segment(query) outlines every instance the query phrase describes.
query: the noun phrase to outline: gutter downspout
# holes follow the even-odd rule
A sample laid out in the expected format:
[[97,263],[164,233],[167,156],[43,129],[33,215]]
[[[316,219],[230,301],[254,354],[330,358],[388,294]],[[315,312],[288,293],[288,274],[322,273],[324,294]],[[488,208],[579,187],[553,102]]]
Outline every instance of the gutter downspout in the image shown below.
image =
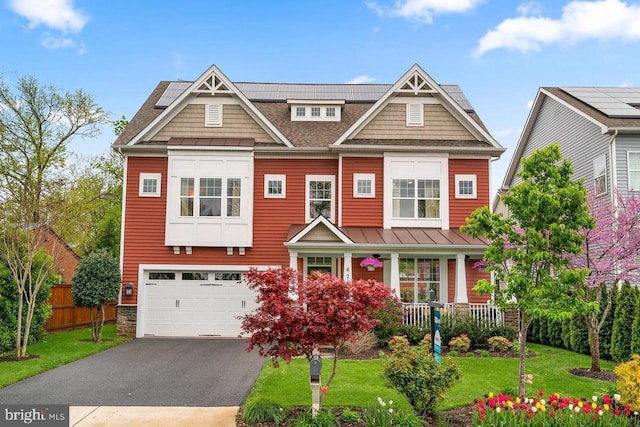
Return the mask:
[[[120,265],[120,273],[122,278],[123,273],[124,251],[124,241],[125,219],[126,198],[127,184],[127,176],[128,156],[122,154],[122,147],[117,147],[117,151],[124,157],[123,161],[122,204],[121,218],[120,255],[119,259]],[[118,296],[118,305],[122,304],[123,283],[121,283],[121,287]]]

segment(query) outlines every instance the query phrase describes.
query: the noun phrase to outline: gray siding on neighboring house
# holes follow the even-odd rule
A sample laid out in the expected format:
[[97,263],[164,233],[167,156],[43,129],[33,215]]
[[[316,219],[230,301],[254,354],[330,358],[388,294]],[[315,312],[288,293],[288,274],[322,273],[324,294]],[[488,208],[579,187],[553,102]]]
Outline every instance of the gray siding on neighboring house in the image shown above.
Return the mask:
[[[627,156],[628,151],[640,152],[640,135],[618,135],[616,138],[616,171],[618,182],[618,188],[622,195],[628,195],[629,186]],[[638,198],[638,192],[634,192]]]
[[[522,158],[529,157],[534,151],[559,141],[562,156],[571,160],[574,170],[574,179],[584,178],[586,187],[590,188],[593,184],[593,160],[597,157],[608,153],[608,147],[609,135],[602,135],[600,127],[551,98],[545,97],[522,154]],[[607,156],[607,191],[611,190],[611,174]],[[509,185],[514,185],[521,181],[515,177]]]

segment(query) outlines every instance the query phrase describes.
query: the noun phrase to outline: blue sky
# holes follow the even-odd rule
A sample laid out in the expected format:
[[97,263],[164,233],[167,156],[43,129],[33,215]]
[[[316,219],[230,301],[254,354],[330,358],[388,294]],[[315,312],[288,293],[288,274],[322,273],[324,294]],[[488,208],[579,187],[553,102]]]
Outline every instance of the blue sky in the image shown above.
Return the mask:
[[[493,166],[493,189],[499,187],[539,86],[640,86],[640,1],[604,0],[545,0],[526,2],[499,0],[349,0],[316,2],[297,0],[216,1],[28,0],[0,0],[0,74],[11,81],[17,75],[34,75],[42,82],[70,90],[82,88],[94,95],[98,103],[116,119],[122,115],[131,118],[159,80],[194,79],[214,63],[233,81],[343,83],[350,82],[394,83],[414,62],[420,64],[439,84],[459,84],[495,138],[509,150]],[[106,129],[100,137],[90,141],[75,141],[71,149],[80,154],[107,153],[114,137],[111,129]]]

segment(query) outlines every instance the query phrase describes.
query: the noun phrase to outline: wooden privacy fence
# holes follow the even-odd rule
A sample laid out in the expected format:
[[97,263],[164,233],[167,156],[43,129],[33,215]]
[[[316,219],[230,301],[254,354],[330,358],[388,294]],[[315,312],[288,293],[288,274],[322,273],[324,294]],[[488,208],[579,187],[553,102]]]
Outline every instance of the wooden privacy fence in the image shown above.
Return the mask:
[[[60,284],[53,287],[51,296],[48,301],[52,306],[53,311],[45,325],[45,329],[50,332],[76,329],[91,326],[89,309],[76,307],[72,304],[71,288],[71,284]],[[105,308],[105,323],[114,323],[116,320],[116,304],[111,304]]]

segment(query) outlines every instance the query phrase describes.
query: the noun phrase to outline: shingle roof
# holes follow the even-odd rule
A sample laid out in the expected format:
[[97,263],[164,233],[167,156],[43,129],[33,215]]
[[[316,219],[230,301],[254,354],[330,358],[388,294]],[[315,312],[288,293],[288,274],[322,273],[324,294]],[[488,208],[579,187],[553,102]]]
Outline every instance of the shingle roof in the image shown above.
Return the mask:
[[[622,128],[629,127],[631,128],[640,127],[640,117],[630,118],[611,117],[607,115],[593,106],[573,96],[566,91],[559,87],[542,87],[542,89],[548,92],[580,111],[586,114],[607,127],[614,128]],[[600,88],[598,89],[606,91],[607,88]]]

